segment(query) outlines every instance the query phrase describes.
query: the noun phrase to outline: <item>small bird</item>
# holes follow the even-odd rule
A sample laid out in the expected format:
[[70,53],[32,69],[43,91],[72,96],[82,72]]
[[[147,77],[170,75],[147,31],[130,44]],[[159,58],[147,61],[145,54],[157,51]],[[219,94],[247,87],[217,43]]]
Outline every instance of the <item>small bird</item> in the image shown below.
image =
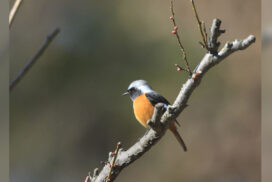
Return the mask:
[[[147,126],[147,121],[151,119],[153,115],[154,110],[154,106],[158,103],[163,103],[166,109],[168,107],[169,103],[165,98],[152,89],[150,85],[144,80],[137,80],[132,82],[129,86],[127,90],[123,95],[129,95],[133,103],[133,107],[135,116],[138,121],[146,128],[149,128],[148,124]],[[178,132],[176,126],[174,122],[172,122],[169,127],[169,128],[185,151],[187,151],[187,148],[182,138]],[[176,122],[178,125],[177,121]]]

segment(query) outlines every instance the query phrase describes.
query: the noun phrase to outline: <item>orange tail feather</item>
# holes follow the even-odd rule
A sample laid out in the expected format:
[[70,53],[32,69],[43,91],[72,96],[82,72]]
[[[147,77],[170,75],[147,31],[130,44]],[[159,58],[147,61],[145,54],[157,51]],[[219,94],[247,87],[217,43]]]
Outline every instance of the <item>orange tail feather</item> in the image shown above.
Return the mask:
[[187,151],[187,148],[184,141],[181,136],[178,132],[174,123],[172,123],[169,128],[176,138],[182,147],[183,147],[184,151]]

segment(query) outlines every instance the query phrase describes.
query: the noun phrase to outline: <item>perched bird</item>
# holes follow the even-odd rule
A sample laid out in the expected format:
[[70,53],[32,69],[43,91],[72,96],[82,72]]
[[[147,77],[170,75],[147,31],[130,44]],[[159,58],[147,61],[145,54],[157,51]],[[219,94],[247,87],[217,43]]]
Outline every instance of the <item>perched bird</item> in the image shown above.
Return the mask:
[[[144,80],[137,80],[135,81],[134,81],[129,85],[128,90],[122,95],[129,95],[133,103],[133,107],[135,116],[138,121],[146,128],[149,128],[148,124],[147,126],[147,121],[151,119],[153,115],[154,110],[154,106],[158,103],[163,103],[166,109],[168,107],[169,103],[165,98],[152,89],[150,85]],[[178,132],[174,122],[172,122],[169,127],[169,128],[185,151],[187,151],[187,148],[182,138]]]

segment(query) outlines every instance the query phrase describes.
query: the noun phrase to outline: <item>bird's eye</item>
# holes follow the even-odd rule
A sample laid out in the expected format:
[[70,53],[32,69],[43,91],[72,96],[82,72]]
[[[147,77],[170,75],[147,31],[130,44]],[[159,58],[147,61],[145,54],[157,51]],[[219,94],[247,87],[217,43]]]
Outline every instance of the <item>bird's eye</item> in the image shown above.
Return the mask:
[[135,91],[135,88],[133,87],[129,89],[128,92],[132,92]]

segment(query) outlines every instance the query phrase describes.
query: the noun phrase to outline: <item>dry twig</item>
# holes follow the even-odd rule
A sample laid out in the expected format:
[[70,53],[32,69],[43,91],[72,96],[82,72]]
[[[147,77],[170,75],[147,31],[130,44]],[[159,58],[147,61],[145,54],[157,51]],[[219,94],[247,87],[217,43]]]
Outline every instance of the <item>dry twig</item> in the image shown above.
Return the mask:
[[184,47],[181,42],[180,37],[177,30],[178,30],[178,27],[175,20],[175,15],[173,5],[173,0],[171,0],[171,5],[170,7],[172,16],[170,16],[170,20],[172,20],[174,27],[174,31],[173,29],[172,34],[176,35],[176,39],[177,38],[180,49],[183,56],[184,61],[186,69],[185,69],[180,66],[176,66],[178,69],[186,71],[191,75],[192,75],[191,69],[190,69],[186,54],[186,52],[184,48]]
[[35,54],[28,62],[20,72],[10,84],[9,88],[11,92],[12,90],[26,74],[29,70],[40,57],[44,52],[50,44],[55,37],[57,36],[60,31],[60,29],[56,28],[52,33],[48,35],[46,39],[42,45],[39,49]]
[[203,41],[203,43],[201,42],[200,44],[205,48],[208,50],[209,50],[208,44],[207,41],[208,37],[207,39],[207,34],[206,30],[205,23],[200,21],[195,5],[194,0],[191,0],[193,10],[197,21],[199,30]]
[[[121,150],[116,158],[115,163],[118,166],[114,168],[110,168],[108,164],[104,166],[100,173],[95,176],[95,178],[92,178],[91,182],[104,182],[108,178],[108,174],[110,174],[110,180],[113,181],[125,167],[131,164],[138,159],[145,153],[162,138],[169,126],[181,113],[186,107],[189,99],[196,87],[200,84],[201,80],[207,71],[222,61],[228,56],[233,53],[237,51],[245,49],[255,42],[255,38],[252,34],[243,40],[236,40],[232,42],[227,42],[223,48],[218,52],[219,45],[218,38],[224,31],[220,30],[221,21],[218,19],[214,19],[212,24],[210,38],[207,43],[212,51],[208,51],[204,56],[198,65],[194,70],[191,77],[184,83],[177,97],[172,105],[168,107],[166,111],[162,115],[160,107],[163,106],[156,105],[152,119],[148,123],[151,129],[132,146],[126,150]],[[112,162],[112,157],[109,157],[108,162]]]
[[22,0],[16,0],[11,10],[10,9],[9,20],[9,26],[10,28],[15,17],[22,2]]
[[116,167],[116,164],[115,164],[117,156],[118,156],[118,152],[119,152],[121,146],[121,142],[118,142],[116,147],[116,151],[115,149],[114,153],[112,153],[113,157],[112,161],[110,165],[110,169],[107,177],[107,182],[111,181],[111,178],[110,178],[113,168]]
[[[161,139],[165,132],[168,128],[169,124],[174,121],[187,106],[187,102],[195,88],[200,84],[201,80],[207,71],[217,64],[224,60],[228,56],[234,52],[245,49],[255,42],[255,38],[252,34],[243,40],[236,40],[230,43],[226,43],[226,45],[216,54],[211,53],[207,52],[202,59],[199,64],[195,69],[192,76],[186,82],[182,87],[173,105],[168,107],[167,111],[166,111],[159,120],[157,116],[157,121],[150,121],[153,123],[162,123],[158,126],[161,128],[156,129],[156,127],[151,129],[132,146],[128,150],[124,151],[120,151],[116,159],[116,164],[118,167],[112,169],[111,174],[111,181],[113,181],[124,168],[132,163],[139,158]],[[107,179],[110,168],[106,164],[101,171],[96,177],[92,179],[92,182],[102,182]],[[214,22],[220,21],[221,20],[215,19]],[[111,161],[110,157],[107,161]]]

